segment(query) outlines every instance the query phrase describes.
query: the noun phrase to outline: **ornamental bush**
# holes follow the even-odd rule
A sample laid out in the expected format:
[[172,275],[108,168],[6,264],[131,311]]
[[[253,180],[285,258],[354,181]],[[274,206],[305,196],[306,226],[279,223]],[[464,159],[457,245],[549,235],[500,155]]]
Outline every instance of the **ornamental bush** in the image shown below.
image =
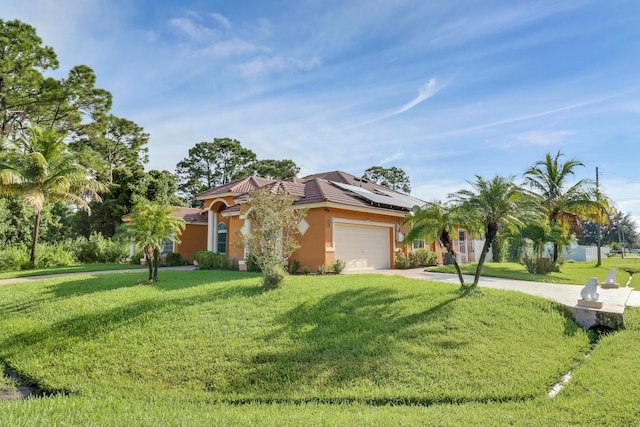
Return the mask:
[[187,262],[182,256],[180,253],[173,252],[169,252],[165,257],[165,261],[167,266],[182,266],[187,264]]
[[395,261],[395,268],[398,269],[406,269],[407,267],[407,257],[402,253],[401,253],[396,256]]
[[336,259],[338,260],[335,260],[332,266],[332,269],[335,274],[341,274],[341,272],[345,269],[346,265],[345,261],[340,259]]
[[102,234],[93,232],[88,239],[84,237],[80,237],[76,239],[73,246],[76,258],[82,263],[104,263],[121,262],[126,258],[128,251],[128,244],[124,242],[105,238]]
[[422,248],[420,249],[415,249],[409,253],[409,257],[408,264],[410,268],[432,266],[437,265],[437,254],[433,251],[426,249]]
[[230,264],[227,256],[223,254],[218,254],[213,252],[207,251],[198,251],[194,253],[194,258],[198,263],[198,268],[205,270],[225,270],[229,269]]

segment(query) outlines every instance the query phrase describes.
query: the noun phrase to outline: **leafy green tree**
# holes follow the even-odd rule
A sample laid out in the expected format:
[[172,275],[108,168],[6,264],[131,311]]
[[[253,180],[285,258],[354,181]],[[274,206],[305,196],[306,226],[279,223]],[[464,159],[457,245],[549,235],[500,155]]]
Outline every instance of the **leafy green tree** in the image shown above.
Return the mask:
[[86,124],[105,114],[110,109],[112,100],[111,94],[107,90],[95,88],[96,77],[92,69],[82,64],[73,68],[66,79],[59,80],[43,77],[43,71],[56,69],[59,65],[56,54],[51,47],[43,46],[33,27],[17,20],[5,21],[0,19],[0,138],[7,137],[16,138],[24,133],[29,134],[29,126],[53,127],[59,131],[74,135],[82,131]]
[[578,234],[578,243],[584,245],[595,245],[597,242],[597,232],[599,227],[601,231],[601,242],[605,245],[611,245],[618,244],[624,235],[624,242],[630,247],[635,248],[640,247],[640,235],[638,232],[637,225],[630,213],[625,213],[616,210],[612,210],[609,227],[603,227],[594,221],[584,220],[580,221],[580,230]]
[[565,235],[563,229],[557,224],[540,221],[538,222],[532,222],[524,224],[509,234],[510,241],[515,245],[520,246],[524,263],[529,273],[536,274],[545,274],[549,271],[539,271],[538,267],[545,254],[544,253],[545,247],[547,243],[551,243],[561,245],[568,245],[569,241]]
[[268,188],[261,188],[250,193],[248,203],[251,206],[246,216],[251,220],[251,232],[247,235],[240,233],[244,244],[248,247],[251,256],[264,274],[263,287],[268,290],[282,286],[285,276],[282,266],[299,246],[297,239],[298,231],[297,227],[300,220],[306,215],[307,209],[297,209],[293,207],[294,197],[287,194],[272,194]]
[[385,168],[380,166],[373,166],[364,171],[363,178],[377,183],[390,189],[408,194],[411,192],[410,180],[405,171],[400,168],[393,166],[389,168]]
[[472,218],[474,224],[482,224],[485,240],[480,256],[475,274],[473,286],[477,286],[488,252],[494,240],[502,228],[509,228],[523,223],[522,219],[531,215],[531,196],[525,192],[522,188],[514,183],[514,177],[508,177],[497,176],[490,180],[485,179],[476,175],[476,180],[470,183],[473,189],[463,189],[449,196],[458,204],[460,209]]
[[252,173],[251,166],[256,160],[256,154],[251,150],[242,146],[238,140],[227,138],[214,138],[213,142],[200,142],[190,149],[187,157],[177,164],[176,172],[180,179],[179,188],[185,198],[189,199],[192,205],[196,204],[195,195],[215,186],[228,183],[233,180],[248,176]]
[[0,194],[21,197],[23,205],[34,208],[34,221],[30,259],[32,265],[34,262],[42,212],[47,202],[61,202],[74,205],[80,208],[90,210],[87,200],[95,199],[100,200],[98,193],[107,189],[104,185],[90,178],[90,171],[79,164],[77,159],[64,142],[64,136],[51,129],[32,127],[28,135],[24,135],[18,140],[7,143],[0,158]]
[[251,165],[251,169],[253,170],[252,174],[265,178],[268,178],[276,180],[282,180],[294,177],[299,173],[300,169],[293,160],[288,159],[280,160],[267,159],[265,160],[258,160]]
[[185,223],[183,219],[175,216],[174,211],[171,207],[165,206],[146,200],[142,200],[135,206],[128,225],[130,234],[136,243],[136,247],[146,255],[149,272],[149,276],[148,280],[153,283],[158,282],[158,268],[160,261],[160,255],[166,239],[180,243],[179,236],[185,228]]
[[114,172],[118,169],[125,169],[129,171],[143,170],[145,165],[148,161],[148,146],[149,134],[144,132],[143,128],[132,121],[112,115],[108,115],[101,118],[86,127],[83,137],[72,143],[72,147],[87,157],[88,165],[98,168],[100,179],[111,183],[115,183]]
[[459,265],[456,259],[452,236],[457,232],[457,229],[467,223],[467,219],[456,205],[445,204],[440,201],[435,202],[429,202],[422,206],[413,210],[413,215],[409,216],[405,219],[405,223],[412,223],[412,228],[407,234],[406,239],[407,243],[411,243],[415,240],[423,239],[430,240],[437,239],[441,246],[445,247],[452,261],[457,273],[461,285],[465,285],[464,279]]
[[[548,222],[558,224],[564,231],[566,237],[577,230],[579,218],[592,219],[601,222],[606,218],[607,206],[603,201],[596,198],[596,191],[591,180],[582,178],[572,185],[567,182],[575,173],[576,168],[585,166],[574,158],[563,163],[561,160],[562,154],[559,150],[553,158],[550,152],[546,154],[545,159],[537,162],[524,173],[525,182],[538,196],[538,203]],[[559,251],[559,245],[554,243],[553,262],[557,262]]]

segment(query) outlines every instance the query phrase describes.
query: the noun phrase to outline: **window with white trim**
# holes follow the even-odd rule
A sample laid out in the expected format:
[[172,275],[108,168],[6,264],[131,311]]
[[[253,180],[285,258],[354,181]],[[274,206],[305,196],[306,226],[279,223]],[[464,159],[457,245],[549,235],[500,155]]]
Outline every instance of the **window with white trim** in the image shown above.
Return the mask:
[[420,249],[425,248],[425,241],[423,240],[415,240],[414,239],[412,248],[415,250],[416,249]]
[[174,243],[172,240],[168,239],[163,239],[162,243],[163,247],[161,253],[161,255],[166,255],[170,252],[174,252]]
[[218,235],[218,242],[217,253],[224,254],[226,254],[227,250],[227,228],[225,223],[221,222],[220,222],[217,227]]

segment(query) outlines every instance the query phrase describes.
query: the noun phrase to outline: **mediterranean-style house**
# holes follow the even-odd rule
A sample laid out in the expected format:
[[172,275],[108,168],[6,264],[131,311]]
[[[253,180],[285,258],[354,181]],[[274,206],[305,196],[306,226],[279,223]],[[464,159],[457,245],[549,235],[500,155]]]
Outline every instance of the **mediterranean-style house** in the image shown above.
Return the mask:
[[[180,253],[185,259],[192,260],[195,250],[206,250],[224,254],[239,261],[241,269],[248,254],[243,248],[241,234],[251,232],[250,220],[245,214],[250,207],[246,197],[251,191],[265,187],[275,194],[287,193],[297,197],[293,207],[306,208],[308,213],[298,225],[300,248],[289,258],[314,271],[321,265],[331,263],[338,259],[345,261],[346,271],[369,270],[393,268],[396,255],[402,253],[407,254],[412,248],[404,244],[404,237],[410,226],[402,224],[414,206],[421,206],[424,201],[340,171],[333,171],[299,178],[292,178],[285,180],[274,180],[254,176],[237,180],[211,189],[197,195],[197,199],[205,205],[202,209],[176,208],[176,215],[185,219],[186,227],[181,236],[181,244],[169,242],[165,252],[171,251]],[[460,231],[458,244],[463,262],[470,262],[464,231]],[[425,245],[430,249],[442,254],[444,250],[435,242]],[[424,242],[416,242],[413,247],[425,247]]]

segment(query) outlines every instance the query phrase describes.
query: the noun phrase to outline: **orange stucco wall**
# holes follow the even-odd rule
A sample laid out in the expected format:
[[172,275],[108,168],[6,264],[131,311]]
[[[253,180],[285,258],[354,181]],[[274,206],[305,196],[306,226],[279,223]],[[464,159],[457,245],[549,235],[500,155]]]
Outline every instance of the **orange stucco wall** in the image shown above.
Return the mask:
[[207,224],[186,224],[185,230],[181,234],[180,239],[182,243],[175,243],[175,252],[180,253],[184,259],[192,261],[195,252],[201,250],[207,250]]
[[[409,226],[402,226],[402,218],[393,217],[381,214],[353,211],[327,207],[329,208],[315,208],[309,210],[305,219],[309,224],[309,228],[304,236],[299,236],[300,247],[290,258],[290,262],[297,259],[302,266],[308,266],[311,271],[315,271],[319,265],[333,263],[335,259],[333,249],[332,218],[393,224],[395,227],[389,227],[389,238],[392,243],[396,237],[396,230],[395,225],[401,225],[401,231],[406,232]],[[401,252],[407,253],[407,248],[404,244],[395,242],[396,251],[394,254],[394,245],[390,245],[389,251],[390,263],[393,268],[396,253]]]
[[[389,228],[389,240],[396,243],[390,245],[389,252],[390,265],[394,266],[396,255],[401,252],[407,254],[411,247],[396,241],[396,224],[405,235],[409,229],[409,225],[402,225],[403,218],[385,215],[381,213],[361,212],[331,207],[317,207],[308,210],[305,219],[310,226],[304,235],[298,235],[299,249],[293,253],[288,262],[298,260],[301,266],[307,266],[312,271],[316,271],[319,265],[333,263],[335,259],[333,248],[332,218],[349,220],[385,223],[394,225]],[[244,251],[241,238],[238,233],[244,224],[244,219],[239,219],[246,211],[249,206],[242,204],[240,212],[227,217],[218,214],[218,220],[227,223],[227,255],[238,260],[244,260]],[[214,211],[221,211],[227,206],[218,199],[214,204],[212,200],[205,201],[205,209],[212,207]],[[206,250],[206,226],[202,235],[202,245]],[[235,203],[232,197],[226,197],[225,201],[230,205]],[[210,213],[206,209],[205,216]]]

